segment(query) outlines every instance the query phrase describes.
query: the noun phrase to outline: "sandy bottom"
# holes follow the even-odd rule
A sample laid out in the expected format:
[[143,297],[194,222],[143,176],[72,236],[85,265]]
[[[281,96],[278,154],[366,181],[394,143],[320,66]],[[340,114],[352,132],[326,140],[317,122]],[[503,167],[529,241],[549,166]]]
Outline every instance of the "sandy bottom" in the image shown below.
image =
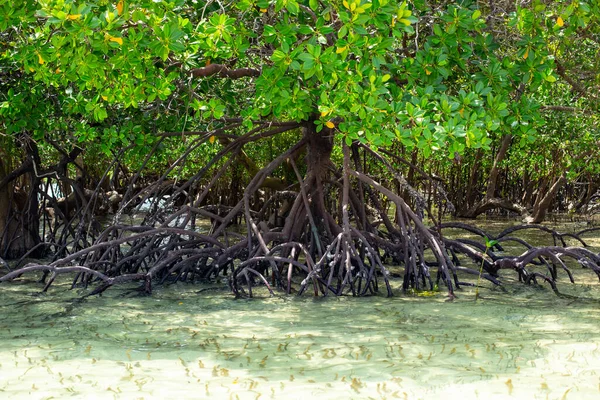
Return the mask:
[[[68,281],[53,286],[47,295],[37,295],[41,287],[30,277],[0,287],[0,398],[55,399],[164,399],[204,398],[227,399],[369,399],[599,399],[600,391],[600,286],[592,272],[576,269],[576,286],[562,281],[560,288],[579,299],[557,297],[548,287],[527,287],[516,282],[506,286],[506,291],[488,287],[480,292],[484,298],[475,303],[472,288],[464,289],[455,302],[447,302],[443,292],[427,297],[401,295],[388,299],[382,297],[325,299],[283,297],[234,300],[226,290],[197,293],[201,286],[180,284],[160,288],[150,297],[131,297],[124,288],[111,289],[104,296],[74,301],[82,292],[68,290]],[[597,246],[599,239],[589,239]]]

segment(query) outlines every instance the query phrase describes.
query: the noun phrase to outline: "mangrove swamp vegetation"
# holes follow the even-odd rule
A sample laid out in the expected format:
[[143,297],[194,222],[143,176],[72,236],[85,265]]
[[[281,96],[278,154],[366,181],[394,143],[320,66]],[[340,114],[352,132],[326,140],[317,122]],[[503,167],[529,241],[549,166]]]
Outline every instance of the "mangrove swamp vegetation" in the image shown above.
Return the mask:
[[[243,0],[239,1],[141,0],[124,1],[0,0],[0,260],[3,283],[37,272],[44,293],[64,274],[89,297],[116,285],[132,283],[149,295],[156,285],[174,282],[225,282],[236,297],[260,294],[327,296],[446,292],[451,299],[464,286],[502,287],[507,275],[519,285],[540,285],[561,294],[560,276],[574,280],[573,268],[584,268],[588,280],[600,279],[600,255],[586,244],[600,203],[599,117],[600,57],[600,4],[593,0],[543,1]],[[473,225],[470,220],[489,216],[509,216],[523,222],[495,233]],[[568,232],[541,223],[558,214],[591,224]],[[533,229],[554,241],[552,246],[537,246],[520,234]],[[508,241],[521,247],[505,252]]]

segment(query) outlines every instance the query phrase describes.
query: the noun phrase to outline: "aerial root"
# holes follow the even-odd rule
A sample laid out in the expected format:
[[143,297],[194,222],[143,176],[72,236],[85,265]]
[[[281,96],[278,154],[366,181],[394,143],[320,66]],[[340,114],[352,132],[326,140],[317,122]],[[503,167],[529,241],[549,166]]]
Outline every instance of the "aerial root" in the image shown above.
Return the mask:
[[[518,256],[501,255],[477,241],[467,240],[437,239],[432,231],[426,230],[430,236],[423,236],[419,226],[399,202],[398,212],[399,232],[411,240],[402,241],[395,235],[384,237],[373,232],[362,232],[343,218],[339,233],[330,240],[320,234],[319,241],[327,246],[317,252],[316,245],[308,245],[314,230],[306,217],[304,221],[306,227],[300,241],[285,241],[280,232],[260,230],[255,222],[257,234],[248,236],[226,231],[216,237],[185,228],[194,215],[208,216],[205,211],[191,207],[185,208],[172,216],[169,221],[180,221],[176,226],[147,227],[118,225],[109,228],[99,235],[97,243],[47,265],[31,264],[16,268],[0,278],[1,283],[26,274],[43,271],[46,276],[43,291],[47,291],[59,274],[75,274],[72,287],[98,284],[88,295],[99,294],[114,285],[140,281],[142,292],[151,292],[153,280],[159,283],[179,281],[213,281],[227,275],[230,287],[236,296],[253,296],[255,285],[263,286],[272,296],[279,290],[287,294],[304,294],[310,286],[314,296],[343,295],[365,296],[377,293],[382,279],[389,297],[393,294],[390,282],[389,262],[404,265],[403,289],[430,290],[434,288],[430,268],[437,268],[436,280],[446,283],[450,280],[450,290],[471,283],[458,280],[457,273],[479,275],[477,268],[461,265],[461,257],[471,258],[472,265],[483,266],[482,277],[495,285],[502,285],[500,270],[514,270],[518,275],[520,280],[527,284],[547,283],[556,292],[559,269],[565,272],[571,282],[576,282],[571,269],[565,258],[574,260],[600,277],[600,256],[585,248],[555,246],[533,247],[524,240],[508,236],[498,237],[499,242],[515,241],[525,246],[525,252]],[[342,209],[349,209],[346,197],[342,196]],[[531,268],[541,267],[546,269],[546,274]],[[436,261],[430,260],[432,253]]]
[[[242,139],[234,140],[195,176],[173,188],[168,207],[151,207],[142,226],[119,225],[117,216],[113,226],[92,235],[86,230],[65,222],[61,230],[70,240],[51,244],[58,249],[50,265],[27,264],[23,267],[16,266],[0,279],[4,282],[28,273],[43,272],[44,291],[48,290],[59,274],[74,274],[72,287],[97,285],[88,295],[98,294],[117,284],[140,282],[142,292],[151,293],[152,283],[226,281],[236,296],[254,296],[257,286],[264,287],[271,296],[278,292],[300,295],[308,291],[315,296],[343,295],[364,296],[377,294],[383,280],[388,297],[393,294],[390,278],[392,268],[402,267],[402,289],[419,291],[445,287],[450,297],[462,286],[473,285],[459,280],[459,274],[479,275],[495,285],[502,285],[500,270],[514,270],[525,284],[547,282],[556,292],[558,275],[561,270],[574,282],[571,266],[565,262],[565,257],[573,259],[600,277],[600,257],[584,247],[566,247],[567,238],[587,246],[581,236],[596,229],[587,229],[577,233],[561,233],[540,225],[523,225],[506,229],[497,236],[461,222],[438,223],[429,210],[424,209],[423,198],[409,187],[398,172],[376,151],[363,147],[343,145],[343,167],[336,169],[330,164],[335,179],[322,178],[318,171],[309,169],[303,177],[293,157],[308,145],[306,135],[255,174],[241,197],[225,205],[205,202],[241,150],[244,140],[253,140],[261,135],[272,135],[285,127],[261,128]],[[417,212],[413,211],[402,198],[379,183],[360,167],[359,148],[375,156],[417,203]],[[281,190],[265,191],[262,183],[286,161],[291,165],[298,184]],[[124,208],[137,204],[145,198],[158,202],[165,192],[166,172],[154,185],[144,191],[126,194]],[[533,247],[527,241],[510,235],[525,229],[536,229],[551,235],[556,246]],[[283,227],[268,225],[269,216],[284,200],[292,203]],[[484,240],[450,239],[442,234],[448,229],[461,229]],[[518,257],[500,253],[507,242],[519,243],[526,251]],[[426,210],[437,224],[431,229],[423,225],[423,214]],[[388,200],[396,209],[392,218],[382,205]],[[201,219],[211,219],[211,228],[204,229],[197,223]],[[192,147],[206,142],[212,131],[194,141]],[[216,170],[207,183],[202,187],[199,180]],[[188,152],[172,166],[183,165]],[[185,198],[185,205],[174,204],[180,196]],[[464,258],[470,259],[471,265],[460,265]],[[247,228],[244,232],[238,233],[241,223]],[[324,196],[326,190],[329,196],[327,208]],[[544,274],[532,268],[545,267]],[[383,225],[372,222],[377,217]]]
[[[570,237],[586,245],[580,237],[580,233],[561,233],[555,230],[539,225],[521,225],[506,229],[495,237],[480,229],[463,223],[456,222],[442,223],[440,228],[452,228],[464,230],[477,235],[485,239],[485,244],[473,240],[465,239],[452,240],[444,238],[445,245],[452,253],[456,263],[462,271],[473,273],[460,266],[460,261],[456,258],[456,254],[464,254],[487,273],[481,276],[499,285],[498,277],[500,269],[511,269],[516,271],[520,280],[527,284],[536,283],[538,278],[548,283],[554,291],[558,292],[557,284],[558,274],[557,267],[561,268],[567,275],[571,283],[576,283],[572,272],[563,259],[565,257],[573,259],[585,268],[589,268],[600,278],[600,256],[584,247],[566,247],[565,237]],[[564,245],[562,246],[533,247],[523,239],[506,236],[522,229],[536,229],[551,234],[555,243]],[[500,252],[505,250],[498,244],[510,241],[514,241],[524,246],[527,250],[519,256],[498,255],[492,251],[495,246]],[[528,270],[526,266],[545,266],[548,272],[548,276],[540,272]],[[584,229],[583,233],[589,231]]]

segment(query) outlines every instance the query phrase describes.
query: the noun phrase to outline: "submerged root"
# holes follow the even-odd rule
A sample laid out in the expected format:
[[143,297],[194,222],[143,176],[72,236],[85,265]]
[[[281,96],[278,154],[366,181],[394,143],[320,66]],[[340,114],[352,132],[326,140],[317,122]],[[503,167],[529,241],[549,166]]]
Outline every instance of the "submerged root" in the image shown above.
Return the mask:
[[[141,292],[150,293],[154,284],[174,282],[226,282],[236,296],[253,296],[257,286],[264,287],[272,295],[278,292],[301,295],[308,292],[315,296],[343,295],[366,296],[377,294],[384,284],[386,296],[393,296],[392,277],[400,276],[402,291],[432,291],[444,286],[450,298],[463,285],[474,285],[458,278],[479,275],[495,285],[502,285],[501,270],[513,270],[526,285],[545,281],[556,291],[559,268],[575,281],[565,258],[574,259],[600,277],[600,257],[585,248],[566,247],[566,238],[572,238],[585,245],[579,234],[561,233],[539,225],[527,225],[510,228],[495,236],[469,225],[458,223],[437,223],[431,230],[422,221],[426,211],[432,220],[437,221],[425,207],[422,196],[412,189],[384,156],[363,145],[343,146],[343,165],[336,168],[331,159],[333,133],[317,134],[311,125],[304,126],[303,137],[253,175],[241,196],[227,206],[207,200],[246,143],[287,130],[295,129],[297,125],[275,127],[262,126],[229,143],[211,162],[189,180],[169,188],[171,195],[164,201],[166,173],[154,184],[138,193],[126,193],[120,210],[115,217],[116,224],[100,232],[81,228],[86,219],[76,227],[66,224],[61,231],[69,240],[55,244],[56,258],[48,265],[30,264],[13,270],[0,278],[1,283],[25,274],[42,271],[45,292],[60,274],[74,274],[72,287],[96,286],[88,295],[99,294],[116,284],[139,281]],[[365,171],[360,160],[360,150],[380,161],[382,167],[416,203],[416,211],[410,208],[403,198],[376,180],[376,176]],[[290,164],[297,183],[281,190],[264,190],[264,184],[283,163]],[[145,200],[152,203],[141,226],[130,226],[117,223],[124,209]],[[523,229],[537,229],[552,235],[556,246],[534,247],[522,239],[510,235]],[[505,242],[518,242],[527,250],[518,257],[497,253]],[[462,229],[482,240],[448,238],[442,234],[446,229]],[[293,160],[306,151],[306,172]],[[197,139],[192,147],[207,141],[214,131]],[[184,165],[188,152],[169,169]],[[394,216],[390,217],[383,204],[391,204]],[[199,221],[211,220],[210,229]],[[531,269],[542,266],[547,274]],[[465,258],[470,260],[470,265],[461,265]],[[440,208],[445,197],[439,194]],[[278,219],[284,220],[283,226],[276,224]]]
[[[575,283],[573,273],[564,260],[565,256],[580,264],[583,268],[592,270],[600,280],[600,255],[596,254],[584,247],[567,247],[565,238],[569,237],[587,246],[580,235],[589,231],[587,229],[578,233],[562,233],[547,227],[539,225],[520,225],[506,229],[496,236],[491,235],[478,228],[463,223],[451,222],[442,224],[440,228],[451,228],[464,230],[481,237],[486,243],[465,239],[452,240],[445,238],[444,242],[451,251],[456,264],[461,265],[455,254],[461,254],[469,258],[487,273],[481,276],[489,280],[499,278],[499,271],[503,269],[513,270],[517,272],[519,280],[527,284],[537,284],[539,278],[548,283],[553,290],[558,293],[558,268],[562,269],[567,275],[571,283]],[[555,246],[535,247],[520,238],[506,236],[522,229],[536,229],[552,235]],[[518,243],[525,247],[526,251],[517,256],[503,255],[496,254],[493,249],[504,252],[499,243],[510,241]],[[544,266],[547,271],[547,275],[530,268]]]

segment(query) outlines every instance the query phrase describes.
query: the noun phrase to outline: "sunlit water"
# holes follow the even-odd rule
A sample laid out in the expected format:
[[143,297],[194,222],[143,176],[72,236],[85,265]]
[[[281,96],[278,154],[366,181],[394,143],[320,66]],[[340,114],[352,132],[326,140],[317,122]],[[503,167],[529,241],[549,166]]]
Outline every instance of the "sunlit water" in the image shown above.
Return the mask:
[[[593,273],[576,268],[576,286],[562,279],[559,289],[580,299],[556,296],[547,286],[527,287],[512,280],[504,291],[486,284],[477,303],[472,288],[465,288],[454,302],[447,302],[444,292],[428,297],[402,295],[394,281],[396,297],[351,298],[267,297],[235,301],[225,287],[200,292],[205,286],[179,284],[157,288],[151,297],[136,297],[123,287],[110,289],[101,297],[75,300],[85,292],[67,290],[68,281],[52,286],[48,294],[39,296],[41,286],[31,277],[0,286],[0,398],[128,398],[304,399],[308,398],[331,399],[350,398],[399,399],[600,399],[600,287]],[[530,234],[529,239],[544,240],[544,235]],[[486,225],[495,233],[503,226]],[[591,245],[598,246],[598,240],[590,238]]]

